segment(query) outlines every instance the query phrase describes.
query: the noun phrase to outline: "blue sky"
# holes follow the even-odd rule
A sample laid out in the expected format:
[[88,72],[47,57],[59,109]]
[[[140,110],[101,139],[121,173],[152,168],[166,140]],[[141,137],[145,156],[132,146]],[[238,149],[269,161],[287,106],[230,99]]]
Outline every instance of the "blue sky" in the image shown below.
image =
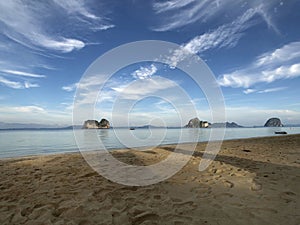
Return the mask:
[[[128,125],[121,111],[112,116],[113,104],[119,95],[126,102],[137,102],[129,115],[131,119],[129,125],[155,124],[173,126],[181,125],[172,103],[156,97],[148,97],[163,91],[173,100],[176,96],[174,87],[180,86],[186,91],[197,110],[196,114],[186,112],[183,123],[187,123],[188,119],[197,116],[205,121],[211,119],[209,106],[203,92],[182,71],[172,68],[185,58],[185,50],[200,56],[209,66],[222,90],[225,99],[227,120],[236,122],[243,125],[262,125],[270,117],[280,117],[285,124],[300,123],[300,32],[299,28],[300,14],[300,2],[295,0],[284,1],[234,0],[175,0],[163,1],[145,0],[139,1],[133,0],[115,1],[72,0],[28,1],[13,0],[0,2],[0,122],[36,123],[66,125],[72,124],[72,108],[75,92],[79,81],[90,64],[104,53],[120,45],[135,41],[148,40],[160,40],[173,42],[181,46],[180,50],[172,54],[168,66],[153,62],[145,62],[131,65],[122,69],[112,76],[100,94],[97,106],[97,118],[106,117],[116,126]],[[132,90],[124,88],[133,82],[139,82]],[[74,121],[79,124],[83,121]]]

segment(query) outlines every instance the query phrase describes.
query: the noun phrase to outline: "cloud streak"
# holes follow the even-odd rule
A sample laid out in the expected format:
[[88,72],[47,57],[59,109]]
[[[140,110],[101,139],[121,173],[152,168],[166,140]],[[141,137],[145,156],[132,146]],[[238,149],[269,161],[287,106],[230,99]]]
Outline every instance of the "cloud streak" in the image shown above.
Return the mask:
[[[2,77],[0,77],[0,84],[2,84],[4,86],[15,89],[26,89],[39,87],[39,84],[35,83],[31,83],[30,80],[39,78],[43,78],[47,77],[45,75],[32,73],[16,70],[12,70],[4,69],[0,71],[0,72],[2,75]],[[10,79],[8,79],[12,77],[16,79],[20,79],[23,81],[15,81]]]
[[[0,2],[0,26],[3,34],[12,41],[32,49],[39,50],[46,49],[63,53],[67,53],[84,48],[86,44],[83,40],[72,38],[67,32],[70,28],[61,29],[57,30],[52,25],[51,29],[44,29],[47,27],[53,22],[56,16],[60,17],[60,19],[69,20],[75,19],[74,23],[78,26],[78,24],[83,24],[82,27],[86,30],[95,31],[92,29],[104,30],[112,28],[114,25],[107,23],[103,23],[102,18],[92,13],[85,1],[79,0],[75,0],[59,1],[55,0],[42,3],[27,1],[14,0],[7,2]],[[72,17],[66,17],[65,14],[70,14],[75,15]],[[63,27],[63,23],[58,26]],[[87,23],[91,25],[87,28]],[[62,29],[65,32],[61,32]]]
[[158,2],[154,2],[153,7],[156,12],[156,13],[160,13],[164,12],[181,8],[186,6],[196,1],[192,0],[172,0],[170,1]]
[[23,87],[22,83],[14,81],[12,81],[0,76],[0,84],[5,85],[3,86],[9,87],[15,89],[22,89],[24,86]]
[[92,13],[89,8],[87,8],[84,1],[78,0],[67,0],[63,1],[57,0],[53,0],[54,2],[70,14],[76,14],[80,15],[89,19],[96,20],[100,20],[100,17]]
[[141,98],[146,96],[153,95],[158,92],[161,91],[165,91],[171,88],[177,87],[176,83],[170,80],[163,79],[157,76],[156,76],[152,79],[141,79],[134,82],[128,85],[127,85],[120,87],[113,87],[112,90],[114,90],[121,99],[136,100],[141,99]]
[[13,70],[2,70],[2,72],[9,74],[20,76],[28,77],[37,78],[43,78],[47,77],[45,75],[30,73],[21,71]]
[[278,80],[285,79],[290,79],[295,78],[300,76],[300,53],[299,55],[300,47],[300,42],[292,42],[282,47],[269,52],[263,54],[257,57],[257,59],[245,68],[237,70],[233,72],[221,75],[218,79],[218,81],[221,86],[237,88],[249,88],[254,85],[258,83],[271,83]]
[[0,108],[0,121],[5,121],[9,123],[31,123],[35,122],[33,123],[51,124],[55,125],[60,124],[63,126],[70,125],[72,121],[72,114],[69,112],[60,112],[52,110],[39,106],[33,105],[11,106],[3,106],[3,104]]
[[204,34],[197,36],[191,40],[187,43],[182,45],[179,49],[175,50],[171,56],[167,57],[167,63],[172,67],[176,67],[178,63],[190,57],[194,54],[198,54],[214,48],[230,48],[236,46],[239,40],[243,36],[243,32],[254,24],[251,20],[257,13],[260,10],[256,9],[249,9],[242,15],[232,22],[221,26],[216,29]]
[[247,89],[243,91],[244,94],[248,94],[257,93],[261,94],[264,93],[270,93],[280,91],[287,89],[287,87],[277,87],[275,88],[270,88],[262,90],[251,89]]
[[71,92],[75,90],[77,88],[78,84],[79,83],[75,83],[70,85],[64,86],[63,85],[62,90],[69,92]]
[[263,20],[267,23],[269,27],[276,31],[278,31],[272,20],[270,9],[272,9],[275,4],[278,4],[279,0],[264,2],[257,0],[246,2],[242,0],[229,0],[225,1],[215,0],[171,0],[167,1],[155,1],[153,4],[153,8],[154,12],[162,17],[163,23],[153,28],[153,30],[158,31],[167,31],[177,29],[197,22],[204,23],[220,18],[220,16],[226,16],[224,19],[231,16],[234,17],[242,14],[248,9],[253,8],[257,8],[261,9],[258,12]]
[[[4,2],[0,3],[0,21],[2,25],[3,33],[5,35],[13,41],[15,41],[27,47],[31,47],[33,46],[45,48],[63,52],[69,52],[75,49],[84,47],[84,43],[78,40],[70,39],[63,37],[47,33],[43,28],[42,17],[41,19],[42,13],[38,14],[36,12],[37,9],[31,4],[27,2],[22,2],[17,0],[13,0],[5,3]],[[37,3],[37,8],[39,5]]]
[[27,81],[23,82],[15,81],[10,80],[0,76],[0,84],[2,84],[4,86],[15,89],[26,89],[35,87],[39,87],[39,85],[38,84],[34,84]]
[[270,52],[265,53],[258,57],[255,63],[255,66],[267,66],[269,65],[283,63],[288,61],[292,61],[300,58],[300,42],[292,42],[288,44],[287,44],[282,47]]

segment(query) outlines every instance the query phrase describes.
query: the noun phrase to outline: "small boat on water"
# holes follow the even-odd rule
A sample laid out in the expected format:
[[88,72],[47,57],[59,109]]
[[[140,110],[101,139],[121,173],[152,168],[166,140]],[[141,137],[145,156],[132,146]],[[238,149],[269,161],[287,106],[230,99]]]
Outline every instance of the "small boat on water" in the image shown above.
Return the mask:
[[136,129],[132,127],[128,128],[131,130],[135,130]]
[[275,131],[275,134],[287,134],[287,132],[285,131]]

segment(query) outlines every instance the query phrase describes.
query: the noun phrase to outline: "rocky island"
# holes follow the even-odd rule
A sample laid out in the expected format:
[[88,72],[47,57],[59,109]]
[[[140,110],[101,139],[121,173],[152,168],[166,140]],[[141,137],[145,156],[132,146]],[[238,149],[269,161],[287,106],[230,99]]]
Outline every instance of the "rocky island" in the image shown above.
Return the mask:
[[185,127],[188,128],[205,128],[209,127],[210,124],[206,121],[200,121],[199,118],[196,117],[196,118],[191,119]]
[[229,128],[240,128],[244,127],[234,122],[226,122],[224,123],[215,123],[211,124],[211,126],[209,127],[214,128],[224,128],[222,127]]
[[283,125],[280,119],[278,118],[272,118],[268,119],[264,126],[265,127],[283,127]]
[[96,120],[89,120],[85,121],[82,127],[82,129],[108,129],[110,128],[110,124],[108,120],[104,119],[100,119],[102,120],[99,122]]
[[229,128],[239,128],[243,127],[234,122],[218,123],[214,123],[212,124],[206,121],[204,121],[198,120],[200,119],[196,117],[196,118],[191,119],[185,127],[188,128],[220,128],[224,127]]

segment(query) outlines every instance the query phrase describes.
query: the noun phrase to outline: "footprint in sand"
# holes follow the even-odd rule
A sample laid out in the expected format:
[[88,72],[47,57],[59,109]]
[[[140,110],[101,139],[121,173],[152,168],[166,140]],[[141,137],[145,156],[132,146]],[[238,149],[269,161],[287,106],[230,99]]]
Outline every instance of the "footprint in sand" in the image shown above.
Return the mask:
[[153,198],[155,200],[161,200],[161,195],[154,195]]
[[148,212],[144,212],[140,214],[133,218],[132,223],[133,225],[138,224],[159,224],[159,216],[157,214]]
[[150,211],[146,211],[143,209],[134,207],[129,211],[129,215],[131,219],[131,223],[132,225],[139,224],[159,224],[159,221],[160,217],[156,214]]
[[296,194],[290,191],[285,191],[287,192],[283,192],[279,194],[280,198],[286,201],[286,203],[292,202],[293,201],[297,201],[295,200]]
[[177,208],[194,209],[197,207],[195,203],[192,201],[185,201],[187,202],[182,202],[174,203],[173,206],[174,208],[178,207]]
[[221,194],[216,194],[214,197],[214,198],[219,199],[225,199],[232,198],[234,195],[230,193],[219,193]]
[[226,179],[223,183],[226,187],[231,188],[235,187],[233,186],[235,185],[231,182],[227,180]]

